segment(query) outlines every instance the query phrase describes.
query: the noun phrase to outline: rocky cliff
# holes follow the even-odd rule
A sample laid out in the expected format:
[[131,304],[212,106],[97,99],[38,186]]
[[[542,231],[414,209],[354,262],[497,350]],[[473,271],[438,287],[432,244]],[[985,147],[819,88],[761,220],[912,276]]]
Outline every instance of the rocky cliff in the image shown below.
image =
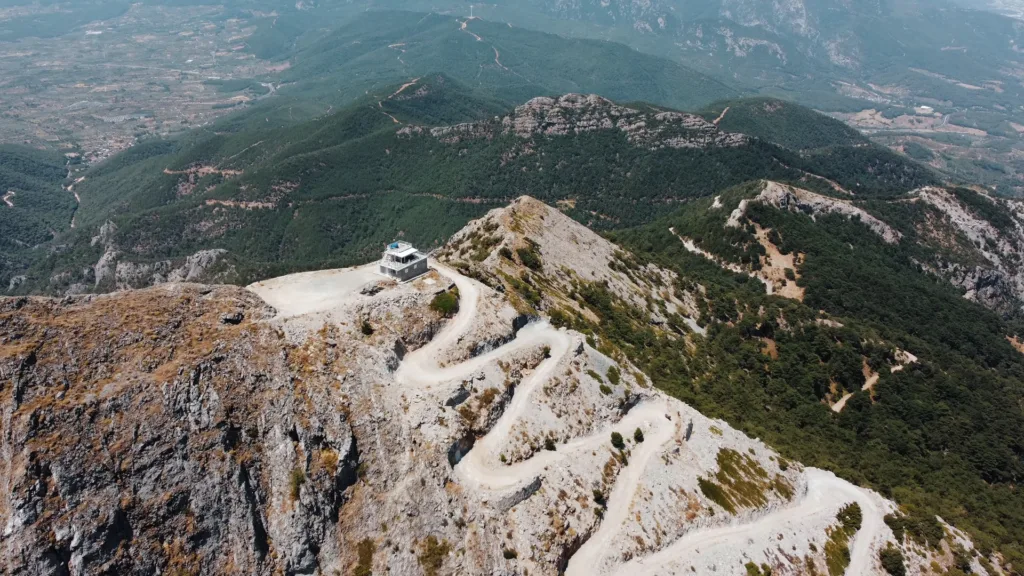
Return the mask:
[[516,108],[512,114],[489,121],[430,128],[408,126],[397,131],[400,137],[409,137],[426,133],[446,144],[455,144],[467,139],[492,139],[501,135],[515,135],[524,141],[540,136],[569,136],[600,131],[622,133],[633,145],[647,149],[670,148],[703,148],[740,146],[750,141],[746,135],[720,132],[715,125],[694,114],[646,108],[642,110],[619,105],[597,95],[568,94],[557,98],[537,97]]

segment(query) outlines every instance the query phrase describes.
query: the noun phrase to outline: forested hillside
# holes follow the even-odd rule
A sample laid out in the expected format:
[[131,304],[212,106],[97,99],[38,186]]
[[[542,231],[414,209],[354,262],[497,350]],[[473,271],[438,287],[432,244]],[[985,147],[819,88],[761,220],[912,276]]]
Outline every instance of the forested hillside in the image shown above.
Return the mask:
[[[693,339],[698,349],[692,353],[646,327],[647,311],[631,309],[597,292],[582,294],[603,319],[594,329],[613,339],[653,377],[657,385],[779,447],[784,453],[808,464],[826,467],[893,497],[904,506],[905,519],[893,522],[919,543],[935,545],[942,532],[933,515],[971,531],[982,553],[998,548],[1017,567],[1024,561],[1024,500],[1016,486],[1024,475],[1024,356],[1008,342],[1017,325],[964,298],[962,291],[921,268],[931,249],[906,237],[895,243],[858,219],[835,212],[810,215],[754,201],[764,183],[735,188],[716,199],[699,200],[645,227],[617,233],[614,238],[634,250],[640,261],[655,261],[705,285],[708,297],[701,321],[708,323],[708,337]],[[750,276],[732,272],[687,249],[682,238],[695,239],[698,246],[754,274],[771,265],[773,250],[796,257],[786,276],[801,288],[796,297],[766,296],[764,285]],[[739,227],[725,226],[742,199],[748,202]]]
[[359,14],[337,27],[280,55],[289,61],[289,68],[280,74],[281,90],[273,97],[226,121],[226,127],[252,129],[267,121],[287,124],[342,107],[364,96],[393,86],[400,79],[409,80],[441,71],[482,96],[513,105],[539,95],[556,95],[571,92],[597,93],[616,100],[643,101],[684,109],[698,108],[717,100],[738,96],[740,92],[719,81],[670,60],[637,52],[624,45],[596,40],[572,39],[495,22],[431,13],[374,10]]
[[65,173],[65,159],[60,154],[45,152],[23,147],[7,145],[0,147],[0,281],[3,288],[8,288],[12,279],[11,272],[27,267],[38,247],[53,239],[56,232],[65,229],[71,221],[76,205],[75,197],[62,189]]
[[748,134],[793,150],[812,150],[840,146],[855,146],[868,144],[869,140],[856,130],[839,121],[826,118],[808,108],[774,98],[757,97],[745,99],[717,102],[699,112],[703,117],[714,122],[723,130]]
[[[88,272],[109,251],[121,260],[140,263],[184,257],[201,250],[224,249],[239,260],[239,282],[281,271],[347,265],[374,259],[382,244],[399,236],[431,247],[487,208],[526,192],[563,205],[570,215],[597,228],[621,228],[646,223],[678,203],[754,179],[770,178],[821,187],[843,186],[882,196],[935,182],[928,170],[871,146],[856,149],[863,157],[852,161],[826,154],[805,156],[759,139],[722,131],[703,118],[647,105],[622,106],[596,96],[538,99],[509,111],[444,75],[433,75],[401,86],[391,86],[325,118],[296,126],[213,134],[198,131],[185,140],[142,144],[90,171],[76,189],[83,201],[76,218],[79,228],[61,240],[62,250],[38,260],[23,290],[104,289]],[[115,225],[106,242],[92,241],[107,220]]]

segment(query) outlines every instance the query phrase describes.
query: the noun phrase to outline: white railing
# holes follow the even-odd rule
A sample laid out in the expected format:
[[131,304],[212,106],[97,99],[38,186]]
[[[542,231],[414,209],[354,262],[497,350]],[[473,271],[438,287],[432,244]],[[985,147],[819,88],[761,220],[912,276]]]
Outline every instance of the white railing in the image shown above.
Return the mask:
[[386,268],[392,270],[401,270],[412,266],[428,258],[424,255],[416,258],[416,259],[406,263],[395,262],[386,260],[382,260],[380,263],[381,267]]

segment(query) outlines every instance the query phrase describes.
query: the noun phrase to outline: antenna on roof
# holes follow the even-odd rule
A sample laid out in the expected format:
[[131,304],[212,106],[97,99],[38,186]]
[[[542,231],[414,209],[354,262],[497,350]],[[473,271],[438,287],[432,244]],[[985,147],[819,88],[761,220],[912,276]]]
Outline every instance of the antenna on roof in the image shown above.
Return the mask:
[[473,13],[473,6],[471,3],[470,7],[471,9],[471,13],[470,18],[472,19],[474,18]]

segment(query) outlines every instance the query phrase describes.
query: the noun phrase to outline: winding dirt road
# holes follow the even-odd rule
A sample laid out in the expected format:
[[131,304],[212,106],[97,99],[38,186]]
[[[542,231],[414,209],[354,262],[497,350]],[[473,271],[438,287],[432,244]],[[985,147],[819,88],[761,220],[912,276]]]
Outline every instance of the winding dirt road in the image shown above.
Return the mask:
[[618,567],[614,574],[624,576],[661,576],[677,573],[671,570],[674,563],[681,573],[690,571],[678,563],[697,553],[700,549],[725,542],[733,542],[738,548],[749,542],[768,541],[786,525],[801,525],[806,518],[819,512],[824,508],[834,508],[837,503],[857,502],[861,507],[863,515],[862,526],[853,539],[850,563],[844,574],[851,576],[871,575],[875,557],[873,544],[885,533],[884,511],[880,509],[876,500],[863,490],[827,471],[807,467],[808,490],[806,496],[796,505],[770,514],[752,522],[693,532],[681,538],[671,545],[654,554],[628,562]]
[[[678,434],[682,420],[672,409],[669,398],[658,395],[633,407],[618,423],[599,433],[558,446],[555,451],[543,451],[528,460],[510,465],[499,463],[497,452],[507,439],[510,429],[528,408],[534,390],[554,375],[562,359],[571,353],[573,339],[568,333],[541,321],[521,329],[514,340],[489,353],[452,366],[441,367],[439,359],[467,333],[477,313],[480,285],[443,265],[434,264],[434,269],[454,282],[460,293],[460,311],[429,344],[407,355],[397,371],[396,380],[406,386],[430,387],[468,377],[489,363],[518,350],[548,346],[551,353],[517,389],[511,402],[489,433],[479,440],[454,469],[459,482],[482,491],[501,491],[523,486],[543,475],[548,468],[582,451],[591,451],[607,443],[612,429],[625,433],[636,428],[643,429],[646,441],[634,447],[627,466],[622,470],[608,499],[608,507],[599,528],[569,561],[566,576],[582,576],[603,573],[602,564],[627,520],[645,470]],[[742,550],[755,541],[769,541],[783,526],[798,526],[824,511],[831,513],[847,502],[859,502],[863,512],[863,524],[853,540],[847,576],[870,574],[875,562],[875,544],[885,536],[884,513],[880,499],[825,470],[805,469],[809,489],[799,502],[749,522],[693,531],[656,553],[620,565],[609,573],[624,576],[662,575],[671,573],[701,549],[716,545]]]

